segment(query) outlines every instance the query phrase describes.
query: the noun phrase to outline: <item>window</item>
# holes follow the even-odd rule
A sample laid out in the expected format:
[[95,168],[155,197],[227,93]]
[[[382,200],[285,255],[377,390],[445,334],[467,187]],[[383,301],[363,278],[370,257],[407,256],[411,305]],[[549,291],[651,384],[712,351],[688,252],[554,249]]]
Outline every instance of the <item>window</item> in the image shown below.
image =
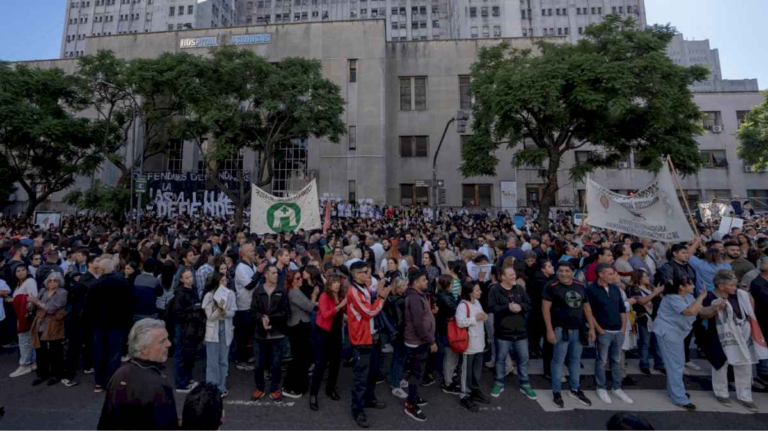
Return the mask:
[[169,10],[169,16],[175,16],[175,6],[171,6]]
[[718,129],[722,126],[722,119],[720,111],[707,111],[709,112],[704,112],[704,116],[703,125],[705,129],[710,131],[714,131]]
[[522,10],[521,11],[521,17],[522,19],[526,19],[526,10],[524,9]]
[[349,82],[352,83],[356,83],[357,81],[357,60],[355,59],[350,59],[349,62]]
[[755,209],[759,209],[764,210],[768,209],[768,190],[747,190],[747,196]]
[[472,105],[472,101],[471,92],[470,86],[471,80],[469,75],[459,75],[459,82],[460,110],[470,110]]
[[428,157],[429,150],[428,147],[428,136],[400,136],[400,157]]
[[470,33],[472,38],[477,38],[478,36],[478,27],[474,26],[472,28],[471,26]]
[[462,184],[462,206],[475,206],[488,207],[492,206],[492,184]]
[[697,206],[700,200],[699,190],[684,190],[686,197],[684,200],[680,193],[680,191],[678,188],[677,192],[680,203],[684,211],[687,212],[687,209],[685,201],[687,200],[688,206],[693,211]]
[[493,36],[496,37],[501,37],[501,27],[499,26],[494,26],[493,31]]
[[578,34],[581,34],[579,35],[583,34],[583,27],[579,27],[578,30]]
[[356,150],[356,126],[349,126],[348,129],[348,149],[353,151]]
[[627,169],[631,168],[630,152],[625,154],[621,154],[619,160],[610,167],[612,169]]
[[179,6],[178,9],[178,14],[179,16],[184,15],[184,6]]
[[429,204],[429,194],[430,188],[423,186],[417,186],[413,184],[401,184],[400,189],[401,197],[400,201],[401,205],[405,206],[422,204],[427,205]]
[[530,184],[526,184],[526,205],[529,207],[533,207],[535,208],[539,206],[540,200],[544,189],[544,185]]
[[356,181],[354,180],[349,180],[348,191],[348,202],[356,202]]
[[500,17],[500,7],[496,6],[495,5],[492,9],[492,16],[495,17]]
[[709,189],[704,191],[704,199],[707,203],[713,199],[717,199],[719,201],[729,201],[731,198],[731,191],[728,189]]
[[274,174],[272,184],[273,194],[277,196],[285,196],[300,191],[310,180],[307,168],[307,139],[298,139],[285,144],[280,145],[276,150],[277,153],[273,163],[273,170]]
[[191,13],[192,15],[194,11],[194,7],[193,5],[189,5],[188,8],[187,13],[191,15]]
[[175,141],[170,143],[170,147],[166,155],[167,161],[167,168],[166,170],[172,173],[182,173],[183,151],[183,141]]
[[736,111],[737,122],[740,127],[746,120],[746,115],[751,111]]
[[489,10],[488,12],[488,7],[482,7],[481,10],[481,16],[485,18],[489,17],[488,16]]
[[728,166],[728,164],[726,156],[726,152],[723,150],[704,150],[700,152],[700,154],[704,167],[711,168],[724,168]]
[[400,110],[405,111],[409,111],[413,110],[420,111],[427,109],[427,77],[400,77]]
[[489,28],[488,26],[483,26],[482,29],[482,34],[484,38],[486,38],[490,37],[490,33]]
[[470,17],[472,18],[476,18],[477,16],[477,8],[475,7],[470,7]]

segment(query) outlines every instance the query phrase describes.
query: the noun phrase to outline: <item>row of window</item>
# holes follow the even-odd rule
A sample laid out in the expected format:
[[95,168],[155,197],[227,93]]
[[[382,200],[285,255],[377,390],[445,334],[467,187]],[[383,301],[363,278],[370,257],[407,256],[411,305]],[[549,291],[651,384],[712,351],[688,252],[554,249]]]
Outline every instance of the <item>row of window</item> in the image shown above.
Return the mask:
[[[85,8],[90,7],[92,1],[86,0],[88,1],[71,2],[71,8]],[[116,4],[116,0],[95,0],[95,6],[107,6]],[[133,4],[141,3],[142,0],[121,0],[119,4],[128,4],[135,3]],[[147,4],[150,5],[155,2],[152,0],[147,0]]]
[[[174,15],[183,16],[185,13],[185,6],[180,6],[176,7],[172,5],[169,9],[169,16],[176,16]],[[194,6],[192,5],[188,5],[186,11],[187,9],[187,14],[191,14],[190,15],[194,13]],[[216,15],[216,11],[214,9],[214,15]]]
[[[470,29],[470,34],[471,38],[476,38],[481,37],[477,30],[479,30],[477,26],[472,26]],[[487,38],[491,37],[490,29],[489,26],[482,26],[482,37]],[[501,37],[501,26],[493,26],[493,37]]]
[[[490,11],[493,17],[500,17],[500,6],[493,6]],[[480,7],[480,16],[486,19],[489,15],[489,7]],[[475,18],[478,16],[477,11],[478,7],[470,7],[469,12],[470,18]],[[423,10],[427,8],[422,7]],[[426,13],[426,11],[423,12]]]

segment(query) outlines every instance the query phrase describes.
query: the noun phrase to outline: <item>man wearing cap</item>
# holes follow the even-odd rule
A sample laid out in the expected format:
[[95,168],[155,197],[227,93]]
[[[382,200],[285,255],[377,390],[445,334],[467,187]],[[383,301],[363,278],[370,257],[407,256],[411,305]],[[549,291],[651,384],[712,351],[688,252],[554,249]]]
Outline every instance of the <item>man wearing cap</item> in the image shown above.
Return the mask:
[[57,272],[64,276],[64,272],[60,265],[58,265],[59,255],[55,249],[51,249],[46,252],[44,256],[46,260],[36,271],[36,279],[38,286],[42,286],[45,279],[53,272]]

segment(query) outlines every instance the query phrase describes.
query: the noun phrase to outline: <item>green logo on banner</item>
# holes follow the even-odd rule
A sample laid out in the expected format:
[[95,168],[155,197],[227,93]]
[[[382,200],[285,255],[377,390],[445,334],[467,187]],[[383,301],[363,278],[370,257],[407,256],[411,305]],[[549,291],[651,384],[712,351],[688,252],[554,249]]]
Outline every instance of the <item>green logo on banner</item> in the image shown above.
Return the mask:
[[287,232],[292,232],[298,227],[301,221],[301,209],[296,203],[278,203],[271,206],[267,211],[267,223],[269,228],[276,233]]

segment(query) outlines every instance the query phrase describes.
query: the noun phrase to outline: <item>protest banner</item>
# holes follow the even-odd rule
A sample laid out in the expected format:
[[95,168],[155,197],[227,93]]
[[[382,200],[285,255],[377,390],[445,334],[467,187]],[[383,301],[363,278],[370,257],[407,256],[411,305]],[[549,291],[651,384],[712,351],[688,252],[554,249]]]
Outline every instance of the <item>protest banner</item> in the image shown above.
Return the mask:
[[251,233],[263,234],[291,232],[301,229],[309,230],[322,228],[316,183],[314,179],[310,184],[294,195],[287,197],[276,197],[253,185],[252,186],[251,212],[250,229]]

